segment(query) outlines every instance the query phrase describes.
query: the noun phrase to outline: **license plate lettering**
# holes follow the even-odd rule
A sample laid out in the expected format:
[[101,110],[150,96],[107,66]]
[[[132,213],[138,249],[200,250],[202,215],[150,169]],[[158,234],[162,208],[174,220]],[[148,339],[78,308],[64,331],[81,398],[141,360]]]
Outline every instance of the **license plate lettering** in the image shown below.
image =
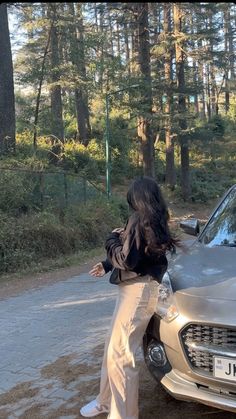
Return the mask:
[[220,357],[214,357],[214,362],[213,366],[214,376],[217,378],[219,378],[232,381],[236,381],[236,359]]

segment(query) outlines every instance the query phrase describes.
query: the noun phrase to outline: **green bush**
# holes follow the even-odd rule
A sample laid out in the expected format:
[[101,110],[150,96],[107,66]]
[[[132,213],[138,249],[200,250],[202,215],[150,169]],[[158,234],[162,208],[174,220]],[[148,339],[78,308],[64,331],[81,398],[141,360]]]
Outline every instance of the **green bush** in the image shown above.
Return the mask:
[[87,205],[74,206],[67,208],[64,212],[60,211],[52,213],[46,211],[30,215],[26,215],[16,218],[0,211],[0,273],[13,272],[36,264],[39,265],[44,259],[52,259],[64,255],[69,255],[74,253],[79,250],[90,249],[104,244],[106,236],[113,228],[122,226],[127,215],[123,201],[114,199],[110,202],[101,198],[100,199],[91,201]]
[[27,173],[21,172],[16,172],[9,170],[1,170],[0,181],[0,210],[6,212],[10,214],[18,215],[25,212],[34,206],[32,198],[32,191],[33,187],[32,178]]
[[226,176],[223,181],[219,182],[219,175],[216,171],[212,171],[199,169],[195,169],[191,171],[191,197],[192,201],[197,202],[206,202],[212,199],[222,196],[225,191],[232,185],[232,180]]
[[90,156],[88,149],[83,145],[74,141],[70,141],[64,145],[63,154],[61,158],[62,160],[60,165],[62,169],[72,171],[79,174],[80,176],[84,176],[88,179],[96,179],[99,172],[98,166],[95,160],[92,158]]
[[207,125],[209,130],[211,131],[213,135],[213,139],[220,138],[221,138],[224,136],[225,130],[225,121],[223,117],[219,115],[214,115],[209,121]]
[[38,263],[44,258],[53,258],[60,255],[70,253],[74,248],[74,235],[72,230],[65,227],[58,222],[58,218],[53,215],[44,212],[30,216],[24,216],[19,219],[13,218],[7,218],[0,217],[0,224],[1,228],[0,239],[0,272],[9,272],[14,271],[19,268],[25,268],[33,263]]

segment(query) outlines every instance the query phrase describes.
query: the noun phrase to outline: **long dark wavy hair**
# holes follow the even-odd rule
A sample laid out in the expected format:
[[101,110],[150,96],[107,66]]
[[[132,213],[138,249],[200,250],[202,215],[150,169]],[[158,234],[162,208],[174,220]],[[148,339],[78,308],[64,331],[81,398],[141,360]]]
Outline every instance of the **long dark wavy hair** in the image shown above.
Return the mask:
[[137,213],[141,236],[144,238],[145,244],[145,253],[149,255],[160,255],[164,253],[168,250],[171,251],[175,251],[175,247],[179,244],[179,240],[173,237],[169,229],[168,222],[170,217],[166,204],[161,192],[160,188],[154,179],[146,176],[143,176],[135,179],[132,183],[127,193],[127,201],[131,209]]

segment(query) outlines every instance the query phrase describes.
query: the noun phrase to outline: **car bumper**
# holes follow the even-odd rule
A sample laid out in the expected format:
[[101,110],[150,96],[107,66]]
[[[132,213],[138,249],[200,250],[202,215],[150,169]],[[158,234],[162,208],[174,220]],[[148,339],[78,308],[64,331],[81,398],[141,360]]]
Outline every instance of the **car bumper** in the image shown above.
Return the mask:
[[[182,329],[189,323],[201,323],[221,326],[230,325],[235,328],[236,324],[235,303],[227,301],[227,311],[221,301],[218,305],[216,300],[205,299],[201,301],[190,296],[186,297],[179,294],[177,302],[181,310],[181,314],[171,322],[166,323],[155,315],[148,331],[149,343],[151,339],[162,344],[168,361],[169,370],[167,372],[156,367],[150,359],[146,356],[146,362],[149,369],[156,379],[161,382],[168,392],[175,398],[185,400],[194,401],[229,411],[236,412],[236,382],[228,381],[216,378],[211,374],[202,372],[192,367],[185,353],[180,336]],[[228,313],[232,313],[230,320]]]
[[236,400],[224,394],[218,394],[215,389],[209,387],[205,387],[203,391],[197,384],[184,379],[175,372],[175,370],[172,370],[162,378],[161,383],[167,391],[170,394],[177,399],[188,401],[193,401],[198,402],[221,409],[230,411],[236,413]]

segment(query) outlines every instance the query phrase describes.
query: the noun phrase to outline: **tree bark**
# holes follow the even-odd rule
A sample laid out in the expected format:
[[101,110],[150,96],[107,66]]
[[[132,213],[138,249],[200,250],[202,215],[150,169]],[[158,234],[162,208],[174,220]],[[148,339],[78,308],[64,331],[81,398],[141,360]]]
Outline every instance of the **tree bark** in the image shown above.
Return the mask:
[[140,106],[141,110],[140,115],[138,118],[138,135],[141,141],[141,142],[143,173],[148,176],[155,177],[154,156],[154,145],[153,134],[151,128],[152,102],[151,76],[150,63],[149,25],[148,18],[148,3],[135,3],[134,8],[138,34],[138,68],[142,84],[139,89],[141,93],[141,101]]
[[229,18],[228,27],[229,45],[228,43],[229,49],[229,57],[230,75],[230,79],[233,80],[235,79],[235,70],[234,66],[235,62],[235,54],[234,39],[234,35],[231,23],[231,15],[230,17],[231,4],[228,5],[229,9]]
[[[101,93],[103,94],[104,88],[104,40],[102,39],[100,52],[99,53],[99,61],[100,61],[98,78],[99,80],[98,82]],[[98,8],[99,22],[99,30],[102,34],[104,32],[103,28],[104,22],[104,3],[100,3]]]
[[107,7],[107,14],[109,30],[109,47],[110,53],[113,58],[114,55],[114,50],[113,41],[114,35],[113,30],[113,26],[110,7],[110,3],[106,3]]
[[127,22],[124,22],[124,34],[125,46],[126,62],[126,66],[128,70],[128,83],[130,80],[131,73],[130,56],[130,51],[129,40],[129,36]]
[[179,136],[181,152],[181,183],[182,195],[184,200],[188,200],[191,192],[190,183],[189,160],[189,154],[188,139],[186,133],[187,126],[186,117],[186,100],[184,92],[185,88],[185,81],[184,62],[185,58],[184,53],[182,48],[183,46],[182,42],[179,40],[179,36],[182,30],[182,22],[183,16],[180,7],[179,3],[174,3],[173,9],[174,19],[174,31],[176,39],[175,45],[176,59],[176,67],[177,85],[179,98],[178,100],[179,120],[180,134]]
[[[229,54],[229,19],[230,19],[228,6],[226,3],[225,8],[223,13],[224,21],[224,35],[225,51],[227,57]],[[230,102],[229,83],[229,63],[227,58],[226,57],[225,74],[225,113],[227,114],[229,110]]]
[[64,132],[63,113],[61,92],[60,77],[60,68],[59,70],[60,63],[58,37],[57,7],[55,3],[48,3],[49,11],[49,15],[52,27],[51,32],[51,37],[50,41],[51,47],[51,80],[52,84],[51,89],[51,113],[52,117],[51,122],[51,133],[54,140],[55,138],[55,142],[61,141],[63,144],[64,140]]
[[116,30],[117,46],[117,53],[119,58],[121,58],[121,45],[120,30],[120,26],[118,20],[116,23]]
[[[198,93],[195,93],[194,96],[194,107],[196,115],[199,115],[199,104]],[[195,84],[195,86],[198,82],[198,75],[196,62],[197,61],[193,60],[193,76]]]
[[[210,53],[212,58],[210,64],[209,63],[210,89],[210,102],[211,112],[212,114],[216,114],[216,88],[215,73],[215,69],[213,64],[214,46],[212,38],[210,37],[209,43],[210,45]],[[212,27],[213,23],[212,14],[212,12],[209,17],[209,27]]]
[[34,118],[34,129],[33,144],[35,151],[37,148],[37,134],[39,110],[41,95],[42,86],[45,72],[45,67],[46,59],[48,52],[50,43],[52,26],[51,26],[49,30],[47,42],[45,48],[42,62],[41,67],[41,71],[39,83],[37,96],[36,100],[36,104]]
[[[193,59],[193,78],[195,86],[197,86],[198,82],[198,75],[196,59],[194,57]],[[195,93],[194,96],[194,109],[196,114],[198,115],[199,113],[199,106],[198,93]],[[195,20],[193,16],[191,18],[191,35],[194,36],[195,30]],[[193,39],[190,44],[193,51],[195,50],[195,46],[196,46],[194,39]]]
[[173,105],[172,82],[172,49],[171,44],[167,41],[170,39],[171,27],[171,7],[169,3],[164,3],[164,25],[163,25],[165,41],[166,48],[165,49],[165,56],[164,69],[165,73],[166,93],[166,104],[165,109],[166,115],[165,122],[165,132],[166,154],[166,170],[165,183],[173,189],[176,183],[176,176],[174,156],[174,145],[171,126],[173,113]]
[[153,32],[152,36],[150,40],[152,45],[156,45],[158,41],[158,28],[159,24],[158,17],[158,5],[160,9],[160,6],[155,2],[151,2],[150,5],[150,9],[152,21],[151,21],[153,28]]
[[94,10],[95,24],[96,32],[98,32],[98,14],[97,7],[97,3],[94,3]]
[[208,63],[206,66],[206,82],[207,100],[207,111],[208,121],[209,121],[212,115],[211,108],[211,97],[210,80],[210,68]]
[[0,26],[1,30],[0,43],[0,110],[0,153],[9,153],[15,151],[15,101],[14,91],[13,68],[11,46],[8,22],[7,7],[7,3],[2,3],[0,6]]
[[77,6],[76,15],[75,14],[74,3],[68,3],[69,8],[72,20],[71,29],[71,58],[72,64],[76,67],[78,75],[82,81],[83,85],[78,85],[75,89],[75,101],[77,121],[78,133],[78,138],[80,142],[86,146],[88,145],[91,134],[91,130],[89,117],[87,89],[85,85],[86,81],[86,72],[85,63],[84,46],[83,25],[81,5],[78,2]]
[[[206,115],[205,108],[206,108],[205,103],[205,98],[204,79],[204,66],[201,58],[198,58],[197,62],[198,74],[197,76],[198,80],[201,84],[202,85],[201,94],[199,94],[199,112],[200,116],[204,119],[206,119]],[[201,33],[203,30],[202,26],[198,19],[197,19],[196,23],[197,29],[197,33]],[[202,39],[197,40],[197,46],[199,50],[202,50],[203,44]],[[200,5],[200,13],[202,12],[203,14],[202,8]]]

